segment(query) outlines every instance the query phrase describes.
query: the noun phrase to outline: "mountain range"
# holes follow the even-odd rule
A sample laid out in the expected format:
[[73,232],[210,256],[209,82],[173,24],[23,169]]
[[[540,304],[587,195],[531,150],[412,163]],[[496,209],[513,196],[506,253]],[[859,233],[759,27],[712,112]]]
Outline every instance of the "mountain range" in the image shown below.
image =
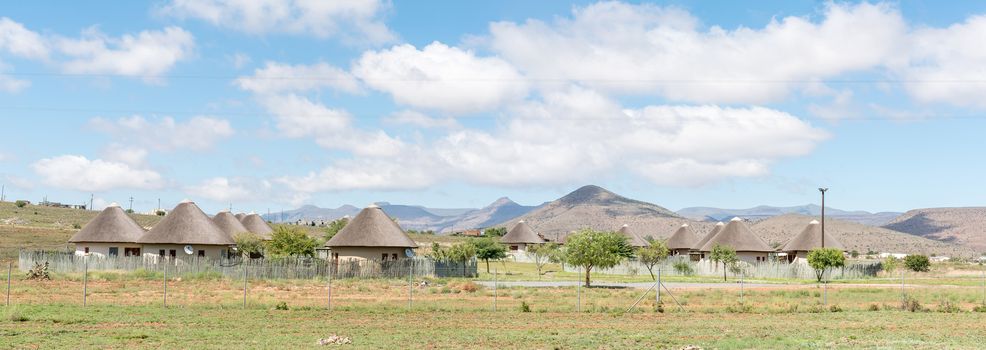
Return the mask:
[[[734,217],[739,217],[751,221],[755,221],[788,214],[796,214],[810,216],[821,216],[821,206],[812,204],[798,206],[784,207],[768,206],[764,205],[746,209],[727,209],[707,207],[695,207],[685,208],[677,211],[678,214],[693,220],[714,222],[721,221],[726,221]],[[898,212],[881,212],[873,213],[865,211],[849,211],[837,209],[826,206],[826,216],[846,221],[850,221],[873,226],[883,226],[902,214]]]

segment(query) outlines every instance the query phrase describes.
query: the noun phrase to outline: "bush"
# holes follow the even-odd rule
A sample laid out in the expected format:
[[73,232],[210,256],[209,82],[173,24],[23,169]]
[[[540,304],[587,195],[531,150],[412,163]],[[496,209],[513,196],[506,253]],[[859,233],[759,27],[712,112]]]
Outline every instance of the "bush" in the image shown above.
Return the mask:
[[928,257],[923,255],[909,255],[904,258],[904,265],[909,269],[916,272],[926,272],[930,270],[930,261]]
[[839,306],[834,304],[829,307],[829,311],[834,313],[838,312],[842,312],[844,310]]
[[18,208],[23,208],[28,204],[27,201],[22,200],[19,200],[15,201],[15,206]]
[[522,301],[519,307],[520,312],[524,313],[528,313],[532,311],[531,310],[530,306],[526,301]]
[[278,310],[289,310],[289,308],[285,301],[283,301],[276,304],[275,309]]
[[876,304],[870,304],[868,307],[868,311],[880,311],[880,306]]
[[73,229],[80,229],[83,227],[80,224],[76,223],[75,222],[72,226]]
[[901,309],[903,310],[913,312],[920,312],[927,310],[922,306],[918,300],[910,296],[909,296],[902,302]]
[[469,293],[473,293],[477,291],[479,288],[475,283],[471,282],[465,282],[460,288],[461,290]]
[[986,305],[977,305],[979,306],[975,306],[973,309],[974,312],[986,312]]
[[731,313],[752,313],[753,311],[753,305],[749,304],[737,303],[739,304],[727,306],[726,311],[726,312]]
[[943,313],[957,313],[962,311],[959,306],[949,300],[945,299],[938,303],[937,311]]
[[679,274],[685,276],[690,276],[694,274],[694,270],[688,262],[684,261],[679,261],[672,265],[673,269]]
[[896,269],[898,265],[898,260],[892,256],[887,256],[889,257],[885,258],[881,265],[882,270],[889,274],[893,273]]

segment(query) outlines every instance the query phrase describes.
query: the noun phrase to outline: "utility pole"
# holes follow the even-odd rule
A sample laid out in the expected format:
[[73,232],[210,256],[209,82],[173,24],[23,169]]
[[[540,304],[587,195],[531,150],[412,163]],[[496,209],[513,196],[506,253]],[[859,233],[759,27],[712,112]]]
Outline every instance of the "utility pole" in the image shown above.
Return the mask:
[[[158,199],[158,205],[157,207],[159,213],[161,209],[161,201],[159,197]],[[156,212],[155,214],[157,214]]]
[[5,185],[0,185],[0,202],[3,202],[5,198]]
[[821,193],[821,248],[825,248],[825,194],[829,188],[817,188]]
[[93,206],[94,194],[91,193],[90,197],[89,206],[89,210],[94,210]]
[[129,199],[129,210],[132,214],[133,212],[133,204],[134,198],[131,196]]

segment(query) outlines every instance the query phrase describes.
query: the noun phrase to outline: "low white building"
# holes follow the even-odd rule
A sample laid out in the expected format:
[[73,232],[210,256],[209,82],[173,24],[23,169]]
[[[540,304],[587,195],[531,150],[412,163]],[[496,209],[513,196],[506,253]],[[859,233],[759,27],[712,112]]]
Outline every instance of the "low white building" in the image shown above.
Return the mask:
[[765,262],[775,251],[749,228],[740,218],[733,218],[730,222],[723,226],[723,228],[717,232],[715,236],[708,240],[700,250],[704,255],[704,259],[709,259],[712,249],[717,245],[728,247],[735,251],[738,260],[750,263]]
[[514,253],[524,253],[529,245],[540,244],[546,243],[547,242],[528,225],[522,219],[505,235],[499,240],[504,244],[508,246],[509,252]]
[[137,241],[143,246],[143,256],[148,257],[168,257],[178,259],[206,258],[215,259],[224,258],[231,254],[230,249],[235,243],[230,235],[209,218],[193,201],[185,200],[177,206],[156,225]]
[[837,239],[827,232],[823,233],[818,221],[812,220],[803,231],[787,242],[780,250],[786,254],[785,256],[788,262],[807,262],[807,253],[813,249],[820,248],[833,248],[845,252],[845,246]]

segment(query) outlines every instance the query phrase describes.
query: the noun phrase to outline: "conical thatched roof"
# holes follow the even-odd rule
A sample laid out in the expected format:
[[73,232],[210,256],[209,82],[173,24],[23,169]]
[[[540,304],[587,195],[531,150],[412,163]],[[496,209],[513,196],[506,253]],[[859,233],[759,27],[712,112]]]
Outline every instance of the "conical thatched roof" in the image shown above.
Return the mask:
[[272,235],[273,230],[259,215],[254,213],[247,214],[241,221],[244,227],[251,232],[256,234],[266,239],[270,239]]
[[235,213],[235,218],[241,221],[247,214],[245,213],[237,213],[236,215]]
[[68,241],[73,243],[80,242],[135,243],[146,231],[123,211],[118,204],[112,203],[90,221],[78,232],[71,237]]
[[700,240],[691,247],[691,249],[701,251],[705,244],[713,238],[720,231],[724,228],[725,224],[721,222],[717,222],[717,223],[711,231]]
[[691,249],[699,242],[700,238],[690,227],[688,224],[683,224],[680,228],[674,232],[667,242],[668,248],[672,250]]
[[752,231],[740,218],[734,218],[727,224],[701,248],[701,251],[711,251],[715,245],[727,246],[738,252],[770,252],[774,251],[768,244],[755,234]]
[[643,237],[633,230],[631,230],[627,224],[624,224],[617,232],[624,235],[628,237],[628,243],[633,247],[647,247],[651,244],[643,238]]
[[527,225],[525,221],[521,220],[505,235],[502,237],[500,241],[507,244],[536,244],[545,243],[546,241]]
[[224,210],[215,215],[212,219],[212,221],[231,237],[239,233],[250,232],[235,216],[228,211]]
[[341,230],[324,245],[328,247],[393,247],[418,248],[417,244],[407,236],[405,232],[377,205],[371,205],[362,210]]
[[[782,247],[781,251],[791,252],[802,251],[810,251],[811,249],[820,248],[822,243],[821,241],[822,233],[821,226],[818,221],[813,220],[806,226],[804,230],[789,241]],[[844,251],[845,247],[840,241],[827,232],[824,234],[825,240],[825,248],[836,248]]]
[[235,244],[231,237],[217,225],[193,202],[186,200],[177,206],[137,242],[148,244],[190,244],[213,245],[231,245]]

